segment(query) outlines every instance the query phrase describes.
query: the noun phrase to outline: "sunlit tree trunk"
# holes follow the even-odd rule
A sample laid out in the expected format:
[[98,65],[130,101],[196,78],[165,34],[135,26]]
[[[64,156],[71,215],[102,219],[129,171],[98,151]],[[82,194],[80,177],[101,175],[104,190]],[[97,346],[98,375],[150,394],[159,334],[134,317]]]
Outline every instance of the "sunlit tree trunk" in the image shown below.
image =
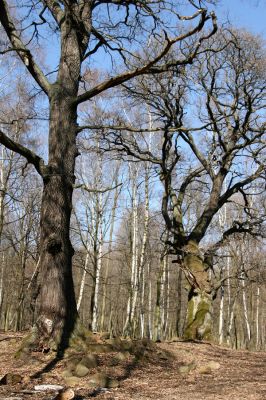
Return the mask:
[[[203,257],[200,252],[198,245],[194,242],[190,242],[185,248],[185,252],[183,268],[190,286],[188,300],[188,305],[186,319],[186,324],[184,334],[184,338],[191,339],[208,340],[212,338],[213,305],[213,301],[208,278],[208,274],[204,262]],[[191,274],[192,271],[193,277]]]
[[164,329],[164,338],[167,338],[170,333],[170,331],[168,334],[169,324],[169,317],[170,299],[170,280],[169,261],[167,256],[166,267],[166,285],[165,295],[166,297],[165,302],[165,306]]
[[242,287],[242,295],[243,309],[244,317],[246,328],[247,337],[248,343],[249,345],[251,338],[251,331],[249,319],[248,314],[247,302],[246,295],[245,276],[244,268],[242,265],[241,277],[240,275]]
[[256,308],[256,350],[260,349],[259,348],[260,334],[259,335],[260,329],[260,323],[259,319],[260,311],[260,288],[258,285],[257,290]]
[[176,333],[178,337],[182,336],[182,329],[181,322],[182,304],[182,270],[180,267],[178,273],[177,292],[177,299],[176,318]]
[[134,317],[137,298],[139,285],[138,276],[139,276],[138,271],[138,215],[137,192],[137,179],[138,173],[135,168],[132,175],[132,215],[131,226],[132,238],[131,261],[131,274],[130,289],[130,293],[127,304],[127,308],[126,319],[123,330],[123,334],[126,336],[128,335],[132,335],[133,331],[133,321]]
[[145,255],[146,251],[148,234],[149,212],[149,169],[147,165],[145,167],[145,200],[144,217],[142,245],[141,249],[139,270],[140,270],[139,276],[139,280],[141,284],[140,305],[140,313],[141,337],[144,337],[145,315],[145,288],[146,284],[145,279]]
[[98,227],[97,231],[99,232],[99,237],[96,239],[98,243],[97,258],[96,262],[95,279],[94,300],[93,304],[92,327],[92,332],[96,332],[98,327],[99,309],[99,298],[100,282],[100,278],[102,266],[103,250],[103,193],[99,193],[98,208],[97,210],[98,214],[97,218],[98,220]]
[[[110,260],[112,255],[113,243],[113,238],[115,221],[118,201],[119,195],[118,181],[119,173],[119,165],[118,165],[115,171],[116,176],[115,179],[115,190],[112,209],[111,213],[110,230],[109,236],[108,253],[105,272],[103,289],[102,304],[101,317],[101,321],[100,325],[102,331],[104,327],[106,309],[107,291],[108,288],[109,276]],[[111,294],[110,292],[110,296],[111,298]]]
[[233,299],[230,304],[231,306],[229,314],[227,330],[227,343],[229,346],[231,342],[232,345],[232,331],[234,319],[235,313],[236,303],[239,291],[239,289],[238,287],[234,295]]
[[[87,249],[84,266],[84,268],[81,279],[79,292],[77,304],[77,310],[79,311],[82,301],[83,297],[85,284],[87,272],[88,271],[89,257],[89,253],[88,249]],[[88,247],[88,243],[87,241],[87,245]]]
[[220,289],[220,296],[219,313],[219,326],[218,330],[219,344],[222,344],[223,342],[224,321],[224,286],[222,285]]
[[151,270],[151,264],[152,263],[148,262],[147,270],[148,280],[148,322],[147,328],[148,334],[148,338],[151,339],[152,339],[153,335],[152,326],[153,326],[152,321],[152,289]]

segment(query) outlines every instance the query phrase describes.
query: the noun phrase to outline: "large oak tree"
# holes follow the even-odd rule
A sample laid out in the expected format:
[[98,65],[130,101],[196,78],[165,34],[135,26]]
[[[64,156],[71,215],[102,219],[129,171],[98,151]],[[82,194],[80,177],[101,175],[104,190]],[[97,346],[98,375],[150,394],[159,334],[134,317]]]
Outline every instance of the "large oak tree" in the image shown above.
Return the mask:
[[[107,128],[103,135],[103,147],[107,150],[111,150],[115,147],[119,151],[141,160],[149,161],[155,165],[163,186],[162,205],[162,212],[168,232],[167,244],[169,253],[174,254],[188,281],[188,310],[184,336],[188,339],[209,339],[212,334],[212,303],[222,282],[216,282],[213,286],[209,280],[209,268],[213,267],[213,257],[219,248],[234,234],[246,234],[264,236],[263,227],[265,220],[265,212],[256,208],[251,200],[261,191],[265,182],[265,120],[266,100],[265,67],[266,60],[264,47],[260,39],[245,32],[222,30],[216,35],[211,37],[207,44],[208,51],[196,58],[192,67],[185,67],[182,72],[169,71],[160,76],[142,76],[132,82],[123,85],[132,107],[142,107],[146,103],[154,119],[153,131],[159,145],[149,149],[143,137],[151,128],[143,116],[138,118],[132,126],[120,125]],[[215,227],[218,212],[229,202],[234,202],[235,196],[240,199],[242,214],[219,236]]]
[[[9,43],[1,46],[1,55],[6,57],[10,54],[16,53],[25,67],[25,78],[31,77],[46,96],[49,102],[48,162],[20,143],[10,139],[4,129],[0,129],[0,143],[23,156],[32,164],[43,179],[43,189],[41,214],[40,265],[42,276],[39,314],[36,325],[36,341],[40,347],[50,347],[52,341],[65,347],[78,319],[72,274],[72,259],[74,252],[69,235],[73,188],[75,181],[75,159],[79,154],[77,146],[77,135],[80,130],[77,123],[79,105],[108,90],[128,81],[136,76],[162,73],[174,65],[177,69],[192,63],[203,43],[216,29],[215,15],[210,13],[202,6],[203,2],[188,0],[185,8],[189,15],[180,15],[181,11],[178,2],[170,0],[70,0],[14,1],[0,0],[0,21]],[[40,50],[53,52],[52,48],[47,47],[47,34],[57,41],[59,50],[57,71],[45,73],[41,65]],[[84,82],[82,74],[89,71],[95,58],[105,72],[105,77],[100,83]],[[182,51],[182,44],[189,37],[194,37],[194,44],[188,53]],[[169,64],[165,57],[171,49],[175,49],[176,58]],[[145,50],[153,42],[153,51],[149,55]]]

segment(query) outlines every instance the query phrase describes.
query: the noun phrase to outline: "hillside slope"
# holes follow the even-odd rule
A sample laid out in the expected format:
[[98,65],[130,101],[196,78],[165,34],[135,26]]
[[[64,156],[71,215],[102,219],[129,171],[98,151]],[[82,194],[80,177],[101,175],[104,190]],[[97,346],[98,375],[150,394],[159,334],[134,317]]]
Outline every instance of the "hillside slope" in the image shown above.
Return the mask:
[[[179,341],[159,344],[134,342],[134,350],[126,351],[97,352],[97,367],[91,368],[87,376],[80,378],[67,377],[66,370],[66,360],[60,360],[54,368],[52,355],[48,354],[36,353],[22,360],[16,360],[13,356],[16,347],[22,339],[20,335],[1,333],[0,338],[0,379],[8,373],[17,374],[22,382],[14,383],[10,382],[0,385],[0,400],[7,399],[55,399],[56,392],[36,393],[34,389],[35,385],[47,383],[73,387],[76,400],[95,398],[99,400],[190,400],[194,399],[201,400],[266,400],[266,353],[260,352],[236,351],[208,343],[195,343]],[[102,388],[103,384],[91,384],[91,377],[96,376],[102,378],[103,373],[111,379],[113,388]],[[50,363],[51,368],[45,368]]]

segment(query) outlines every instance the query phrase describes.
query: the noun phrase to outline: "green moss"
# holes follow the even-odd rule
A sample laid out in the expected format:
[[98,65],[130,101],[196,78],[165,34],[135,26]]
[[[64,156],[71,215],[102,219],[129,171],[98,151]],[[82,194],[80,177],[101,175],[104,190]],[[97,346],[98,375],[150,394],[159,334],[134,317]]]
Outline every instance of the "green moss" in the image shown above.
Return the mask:
[[212,303],[210,298],[204,293],[200,292],[201,293],[194,294],[188,303],[186,327],[184,335],[184,339],[191,339],[210,340],[212,332]]
[[20,359],[29,354],[31,350],[35,347],[35,345],[37,338],[37,330],[34,326],[31,330],[31,331],[23,340],[19,348],[16,352],[15,354],[15,358]]
[[194,254],[190,254],[186,256],[185,261],[186,265],[190,268],[191,271],[195,272],[199,272],[204,271],[203,263],[200,257]]

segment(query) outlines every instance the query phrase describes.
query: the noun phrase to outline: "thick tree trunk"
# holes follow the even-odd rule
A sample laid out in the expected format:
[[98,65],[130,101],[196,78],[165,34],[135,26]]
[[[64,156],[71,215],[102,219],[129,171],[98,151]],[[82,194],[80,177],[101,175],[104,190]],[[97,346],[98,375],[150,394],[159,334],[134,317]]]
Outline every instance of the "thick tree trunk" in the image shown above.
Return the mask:
[[189,284],[189,288],[188,303],[184,338],[190,340],[210,340],[212,336],[213,302],[210,285],[208,279],[208,274],[205,269],[204,261],[197,244],[195,242],[191,242],[184,248],[184,271]]
[[72,195],[75,178],[74,173],[75,158],[77,154],[76,143],[76,107],[72,105],[71,98],[62,90],[58,90],[59,84],[54,90],[54,95],[50,103],[49,160],[47,173],[44,177],[44,184],[42,200],[41,221],[40,265],[42,273],[42,283],[40,297],[40,309],[37,324],[37,334],[39,345],[50,347],[50,341],[54,342],[61,347],[67,346],[70,335],[74,328],[78,314],[76,304],[72,273],[72,257],[74,253],[69,237],[70,221],[72,206]]

